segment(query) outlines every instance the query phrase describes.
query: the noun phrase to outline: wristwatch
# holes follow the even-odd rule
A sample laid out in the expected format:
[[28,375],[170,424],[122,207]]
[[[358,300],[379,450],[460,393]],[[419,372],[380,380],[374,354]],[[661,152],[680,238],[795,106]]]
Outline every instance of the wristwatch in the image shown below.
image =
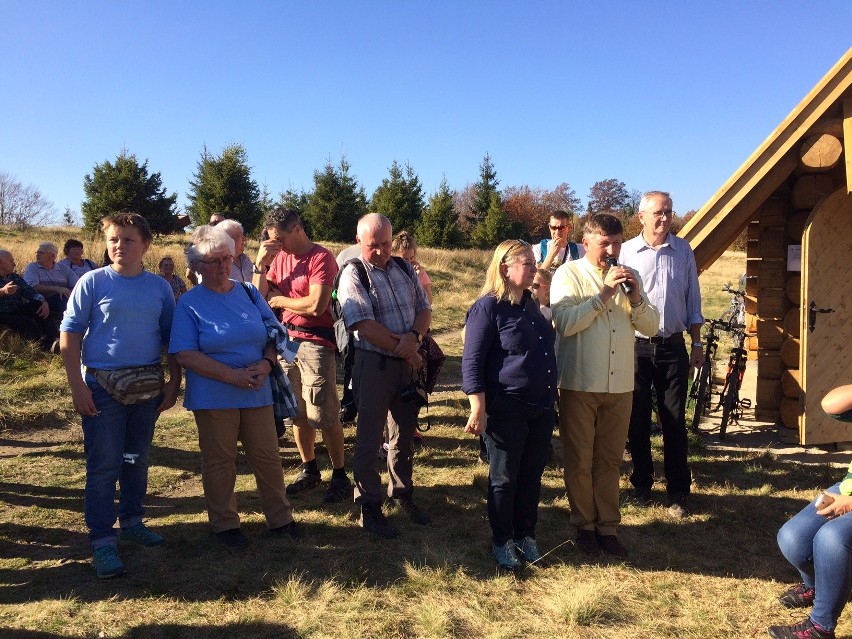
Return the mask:
[[700,342],[694,342],[691,344],[693,348],[703,348],[703,344]]
[[262,270],[255,264],[253,264],[253,273],[261,275],[265,274],[266,270]]
[[411,329],[410,332],[412,333],[416,336],[418,343],[422,343],[423,337],[420,333],[420,332],[415,329]]

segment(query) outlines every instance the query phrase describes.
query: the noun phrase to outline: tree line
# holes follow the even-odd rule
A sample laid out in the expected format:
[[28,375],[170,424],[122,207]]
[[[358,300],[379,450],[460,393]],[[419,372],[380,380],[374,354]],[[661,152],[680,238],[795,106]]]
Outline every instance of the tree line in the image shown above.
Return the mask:
[[[329,159],[323,169],[314,171],[312,191],[284,190],[275,198],[252,177],[245,147],[233,142],[217,154],[204,147],[189,185],[185,215],[179,215],[176,192],[168,193],[162,182],[161,173],[149,170],[148,160],[141,161],[125,148],[114,160],[96,164],[84,178],[85,199],[81,207],[84,228],[96,230],[100,218],[117,210],[131,209],[145,216],[155,233],[166,234],[182,230],[189,222],[195,226],[207,223],[215,212],[239,221],[250,235],[256,233],[270,208],[283,205],[298,210],[314,240],[351,243],[358,218],[370,211],[387,215],[396,230],[406,229],[414,233],[421,245],[442,248],[490,248],[509,238],[532,240],[548,236],[547,225],[550,212],[561,209],[576,215],[575,235],[579,235],[585,215],[607,211],[622,217],[628,238],[640,231],[636,217],[641,193],[613,177],[596,182],[590,189],[585,210],[574,189],[566,181],[551,189],[513,185],[502,189],[491,156],[486,153],[480,165],[478,180],[457,191],[450,188],[445,177],[435,192],[427,196],[413,166],[392,161],[388,175],[368,198],[345,157],[334,163]],[[38,216],[28,222],[24,213],[12,218],[3,202],[4,184],[17,182],[5,172],[0,181],[0,222],[19,226],[44,223],[45,201],[42,197]],[[67,208],[63,219],[67,224],[74,218]],[[676,219],[676,229],[684,220]]]

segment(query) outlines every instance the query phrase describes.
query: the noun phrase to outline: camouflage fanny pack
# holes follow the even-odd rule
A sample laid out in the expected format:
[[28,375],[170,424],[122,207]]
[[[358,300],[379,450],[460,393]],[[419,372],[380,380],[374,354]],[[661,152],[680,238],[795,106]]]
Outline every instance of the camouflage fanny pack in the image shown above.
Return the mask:
[[110,370],[88,369],[102,387],[118,402],[125,405],[135,404],[155,398],[161,394],[165,383],[163,370],[159,364]]

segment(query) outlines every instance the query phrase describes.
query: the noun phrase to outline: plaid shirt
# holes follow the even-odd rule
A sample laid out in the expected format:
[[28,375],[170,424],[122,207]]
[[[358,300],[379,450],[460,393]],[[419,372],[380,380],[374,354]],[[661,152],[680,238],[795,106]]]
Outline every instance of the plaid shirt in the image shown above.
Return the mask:
[[4,295],[0,296],[0,313],[17,313],[25,304],[25,300],[28,302],[44,302],[45,298],[24,281],[22,277],[15,273],[12,273],[6,276],[0,277],[0,288],[11,282],[19,287],[16,294],[10,296]]
[[[386,270],[380,269],[362,259],[367,271],[370,287],[368,291],[363,288],[355,267],[351,265],[346,268],[340,278],[338,297],[342,307],[344,319],[347,329],[364,320],[375,320],[393,333],[402,335],[412,330],[416,316],[421,310],[431,309],[425,293],[417,277],[413,277],[392,259],[387,262]],[[355,347],[392,356],[394,354],[380,348],[361,338],[357,329],[354,333]]]

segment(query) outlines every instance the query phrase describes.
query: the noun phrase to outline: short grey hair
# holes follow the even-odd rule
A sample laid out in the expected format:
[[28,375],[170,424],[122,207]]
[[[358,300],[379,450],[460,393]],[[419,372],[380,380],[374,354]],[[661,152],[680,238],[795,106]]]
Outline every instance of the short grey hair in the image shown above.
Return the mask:
[[223,230],[230,235],[235,231],[239,231],[239,234],[244,235],[244,229],[241,223],[235,220],[231,219],[226,219],[217,224],[216,227]]
[[58,247],[54,244],[50,242],[43,242],[39,244],[37,251],[39,251],[52,253],[54,256],[58,256],[58,251],[59,253]]
[[659,191],[648,191],[643,194],[638,207],[640,212],[645,212],[648,204],[653,199],[661,199],[673,203],[673,201],[669,192]]
[[219,225],[215,226],[204,225],[199,227],[194,231],[191,239],[191,243],[186,250],[187,261],[191,266],[204,259],[209,255],[224,248],[228,250],[229,254],[233,256],[235,249],[235,244],[233,239],[224,231],[219,228]]

